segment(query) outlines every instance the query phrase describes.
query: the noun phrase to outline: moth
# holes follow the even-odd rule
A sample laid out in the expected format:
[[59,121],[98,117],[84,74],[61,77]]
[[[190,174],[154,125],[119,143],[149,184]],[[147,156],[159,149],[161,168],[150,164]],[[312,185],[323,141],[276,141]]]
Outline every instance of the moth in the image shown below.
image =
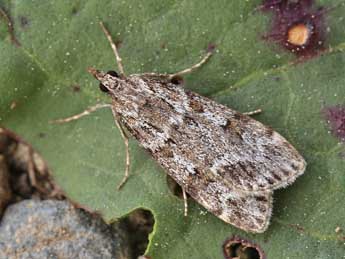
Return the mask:
[[66,119],[58,120],[64,122],[76,119],[99,108],[110,107],[116,122],[125,141],[127,156],[125,176],[120,186],[124,184],[128,177],[129,159],[128,138],[124,128],[135,138],[182,188],[185,197],[185,192],[209,211],[224,221],[246,231],[258,233],[263,232],[268,228],[272,210],[272,194],[275,189],[285,187],[290,184],[305,171],[306,162],[294,147],[280,134],[245,114],[240,113],[214,101],[191,91],[184,89],[178,82],[177,77],[190,72],[204,64],[211,55],[211,51],[198,63],[190,68],[174,74],[160,74],[152,73],[125,75],[121,59],[117,49],[104,25],[100,24],[110,43],[115,55],[119,70],[119,74],[113,71],[106,73],[93,68],[87,69],[100,83],[101,90],[107,93],[112,101],[110,105],[99,105],[91,108],[81,114]]

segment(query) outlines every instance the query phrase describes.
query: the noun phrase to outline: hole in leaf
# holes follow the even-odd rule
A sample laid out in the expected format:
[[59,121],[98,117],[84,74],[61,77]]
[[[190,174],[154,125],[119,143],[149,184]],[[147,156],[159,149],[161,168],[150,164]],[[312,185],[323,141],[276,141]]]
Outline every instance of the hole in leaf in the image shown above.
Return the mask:
[[26,199],[36,198],[37,199],[54,199],[61,200],[66,199],[65,195],[59,186],[55,183],[50,170],[43,158],[34,150],[30,144],[26,142],[19,136],[10,130],[0,127],[0,220],[2,213],[8,205]]
[[125,228],[129,234],[129,244],[131,248],[132,254],[131,258],[138,258],[145,253],[145,251],[149,242],[148,238],[153,229],[155,222],[153,214],[149,210],[140,208],[133,211],[127,216],[121,220],[121,226]]
[[[5,163],[9,170],[9,172],[6,178],[10,185],[12,196],[15,201],[34,197],[42,199],[65,199],[65,196],[60,187],[56,185],[53,179],[52,174],[43,158],[33,149],[31,145],[23,140],[20,136],[9,130],[4,128],[0,128],[0,154],[3,158]],[[38,137],[45,136],[40,133]]]
[[246,240],[242,238],[234,236],[233,238],[227,239],[223,245],[223,251],[225,259],[264,259],[266,258],[264,253],[262,249],[256,244],[248,240]]

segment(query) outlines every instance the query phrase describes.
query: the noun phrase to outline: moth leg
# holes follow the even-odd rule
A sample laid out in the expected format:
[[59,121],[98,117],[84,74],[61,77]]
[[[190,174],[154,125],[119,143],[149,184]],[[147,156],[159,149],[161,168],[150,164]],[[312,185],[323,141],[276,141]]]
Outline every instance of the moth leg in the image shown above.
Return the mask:
[[122,124],[121,123],[120,117],[113,108],[112,111],[115,123],[120,132],[122,138],[125,144],[126,152],[126,163],[125,174],[123,178],[117,188],[119,190],[122,188],[127,181],[129,177],[130,158],[129,147],[129,139],[123,128]]
[[100,25],[110,44],[115,56],[118,67],[120,74],[120,75],[124,76],[125,75],[122,63],[122,59],[119,54],[117,47],[112,38],[109,31],[106,29],[103,23],[104,22],[99,22]]
[[127,181],[129,177],[130,158],[129,147],[129,139],[123,128],[117,115],[113,112],[115,119],[115,123],[119,130],[122,138],[123,138],[125,144],[126,152],[126,163],[125,174],[123,178],[117,188],[119,190],[122,188]]
[[47,191],[38,184],[36,174],[36,168],[37,168],[34,161],[34,152],[32,148],[30,148],[29,151],[29,159],[27,168],[28,172],[29,180],[32,187],[33,187],[42,193],[47,194],[48,194]]
[[191,67],[183,70],[176,73],[167,75],[168,77],[168,79],[172,79],[172,78],[184,75],[192,72],[200,67],[207,62],[210,57],[211,57],[213,53],[210,51],[208,51],[206,55],[205,55],[201,61],[195,64]]
[[30,158],[28,164],[28,174],[30,182],[32,186],[38,189],[37,180],[34,167],[33,156],[33,152],[30,148],[29,154]]
[[107,108],[111,108],[111,105],[109,104],[99,104],[92,106],[88,108],[84,111],[78,114],[65,118],[54,120],[49,122],[52,123],[56,123],[58,124],[65,123],[76,120],[80,119],[80,118],[90,114],[94,112],[99,109],[109,107]]
[[187,195],[185,189],[186,188],[180,187],[182,188],[182,192],[184,201],[184,216],[187,217],[188,213],[188,204]]
[[253,111],[242,113],[245,115],[251,116],[254,115],[261,113],[263,111],[260,109],[258,109]]

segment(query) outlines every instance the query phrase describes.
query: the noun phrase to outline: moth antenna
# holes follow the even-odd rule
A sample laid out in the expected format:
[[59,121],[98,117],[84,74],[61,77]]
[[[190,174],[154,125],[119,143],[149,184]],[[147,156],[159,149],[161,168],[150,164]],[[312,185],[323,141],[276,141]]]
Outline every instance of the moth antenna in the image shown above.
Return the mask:
[[255,114],[260,114],[262,111],[262,109],[258,109],[253,111],[248,112],[244,112],[243,114],[248,116],[257,115]]
[[111,36],[109,31],[106,28],[103,23],[104,22],[99,22],[100,25],[110,44],[115,56],[118,67],[120,74],[120,75],[125,76],[124,69],[123,70],[122,60],[120,56],[117,48],[116,45],[113,40]]
[[[115,123],[119,130],[122,138],[123,138],[125,144],[126,152],[126,161],[125,174],[122,180],[118,186],[117,189],[119,190],[124,186],[127,181],[129,177],[130,158],[129,147],[129,139],[123,128],[121,123],[118,117],[115,117]],[[117,116],[116,114],[113,116]]]
[[50,122],[50,123],[55,124],[60,124],[69,122],[74,121],[80,119],[80,118],[88,115],[98,110],[98,109],[105,108],[111,108],[111,105],[109,104],[97,104],[88,108],[82,112],[66,118],[58,119],[51,121]]
[[212,55],[213,54],[212,51],[208,51],[204,57],[203,56],[202,60],[190,67],[181,71],[177,72],[173,74],[168,75],[169,80],[170,79],[187,74],[192,72],[199,68],[208,61],[208,60]]

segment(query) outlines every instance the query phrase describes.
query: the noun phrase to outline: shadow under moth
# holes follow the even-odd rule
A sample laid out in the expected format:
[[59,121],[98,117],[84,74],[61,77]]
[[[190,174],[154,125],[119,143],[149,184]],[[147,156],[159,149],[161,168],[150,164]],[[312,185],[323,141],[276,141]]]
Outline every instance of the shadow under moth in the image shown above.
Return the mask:
[[152,73],[125,75],[119,54],[117,49],[104,25],[100,23],[110,43],[116,57],[119,70],[119,74],[113,71],[105,73],[90,67],[89,71],[100,83],[100,88],[110,96],[112,103],[92,107],[80,114],[56,122],[65,122],[79,118],[99,108],[110,107],[126,144],[127,158],[126,174],[120,186],[124,184],[128,177],[129,160],[128,139],[124,128],[138,141],[179,185],[195,200],[208,210],[224,221],[249,232],[264,232],[268,227],[272,209],[272,195],[274,190],[291,184],[299,176],[303,174],[306,164],[303,158],[287,140],[275,131],[250,117],[246,114],[242,114],[212,100],[185,89],[174,80],[184,74],[188,73],[201,66],[212,55],[209,51],[204,59],[192,67],[174,74],[158,74]]

